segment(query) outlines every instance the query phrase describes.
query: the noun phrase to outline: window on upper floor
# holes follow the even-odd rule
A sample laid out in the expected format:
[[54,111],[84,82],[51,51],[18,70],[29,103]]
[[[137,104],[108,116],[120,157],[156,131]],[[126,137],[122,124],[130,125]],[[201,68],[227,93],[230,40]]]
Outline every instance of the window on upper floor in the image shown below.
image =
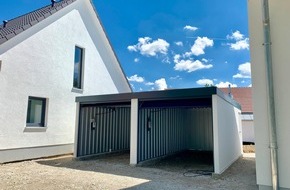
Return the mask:
[[29,97],[28,100],[27,118],[27,121],[26,119],[27,126],[33,126],[44,127],[45,125],[46,99],[44,98],[33,97]]
[[73,87],[78,89],[82,89],[82,77],[83,61],[83,56],[84,50],[81,48],[76,46],[75,49],[74,65],[73,82]]

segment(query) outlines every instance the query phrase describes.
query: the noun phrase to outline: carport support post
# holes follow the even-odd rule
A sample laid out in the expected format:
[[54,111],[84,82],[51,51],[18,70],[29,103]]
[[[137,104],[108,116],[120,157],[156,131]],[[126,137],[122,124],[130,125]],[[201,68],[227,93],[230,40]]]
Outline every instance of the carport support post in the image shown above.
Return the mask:
[[76,158],[77,157],[78,145],[78,137],[79,133],[78,135],[79,127],[80,127],[79,124],[79,118],[80,108],[80,104],[78,101],[76,104],[76,110],[75,125],[75,139],[73,156]]
[[137,142],[138,132],[138,99],[131,99],[131,118],[130,141],[130,165],[131,165],[135,166],[137,163],[137,146],[138,140]]

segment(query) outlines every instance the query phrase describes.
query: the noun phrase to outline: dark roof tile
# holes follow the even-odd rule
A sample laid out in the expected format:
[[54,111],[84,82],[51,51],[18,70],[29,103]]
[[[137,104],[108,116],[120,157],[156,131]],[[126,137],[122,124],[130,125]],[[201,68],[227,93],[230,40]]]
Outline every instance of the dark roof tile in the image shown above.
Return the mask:
[[56,2],[52,8],[51,4],[26,14],[15,18],[8,21],[5,28],[3,24],[0,25],[0,45],[4,43],[10,39],[15,36],[34,25],[40,22],[54,13],[58,11],[77,0],[63,0]]

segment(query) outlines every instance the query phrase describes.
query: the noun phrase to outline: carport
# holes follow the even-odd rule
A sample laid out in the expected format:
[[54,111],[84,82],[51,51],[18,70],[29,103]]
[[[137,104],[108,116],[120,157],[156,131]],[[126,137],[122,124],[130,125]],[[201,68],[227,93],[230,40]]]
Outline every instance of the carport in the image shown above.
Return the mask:
[[75,157],[79,158],[122,151],[126,150],[130,150],[130,164],[135,165],[150,160],[170,155],[187,150],[203,151],[212,152],[213,159],[214,173],[220,174],[242,155],[242,145],[240,111],[240,106],[231,98],[215,87],[207,87],[203,88],[182,89],[132,93],[103,95],[80,97],[76,97],[77,107],[76,138],[75,145]]

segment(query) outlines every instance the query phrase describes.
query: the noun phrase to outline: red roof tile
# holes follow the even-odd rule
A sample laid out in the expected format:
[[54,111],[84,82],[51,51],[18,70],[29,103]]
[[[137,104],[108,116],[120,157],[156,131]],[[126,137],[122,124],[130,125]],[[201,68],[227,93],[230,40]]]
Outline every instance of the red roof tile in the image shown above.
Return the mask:
[[[242,108],[242,112],[245,113],[253,113],[252,98],[252,88],[250,87],[244,87],[240,88],[236,87],[238,88],[231,88],[231,94],[233,95],[233,99],[234,99],[240,104]],[[229,89],[227,88],[218,88],[221,90],[226,94],[228,94],[229,93]]]

